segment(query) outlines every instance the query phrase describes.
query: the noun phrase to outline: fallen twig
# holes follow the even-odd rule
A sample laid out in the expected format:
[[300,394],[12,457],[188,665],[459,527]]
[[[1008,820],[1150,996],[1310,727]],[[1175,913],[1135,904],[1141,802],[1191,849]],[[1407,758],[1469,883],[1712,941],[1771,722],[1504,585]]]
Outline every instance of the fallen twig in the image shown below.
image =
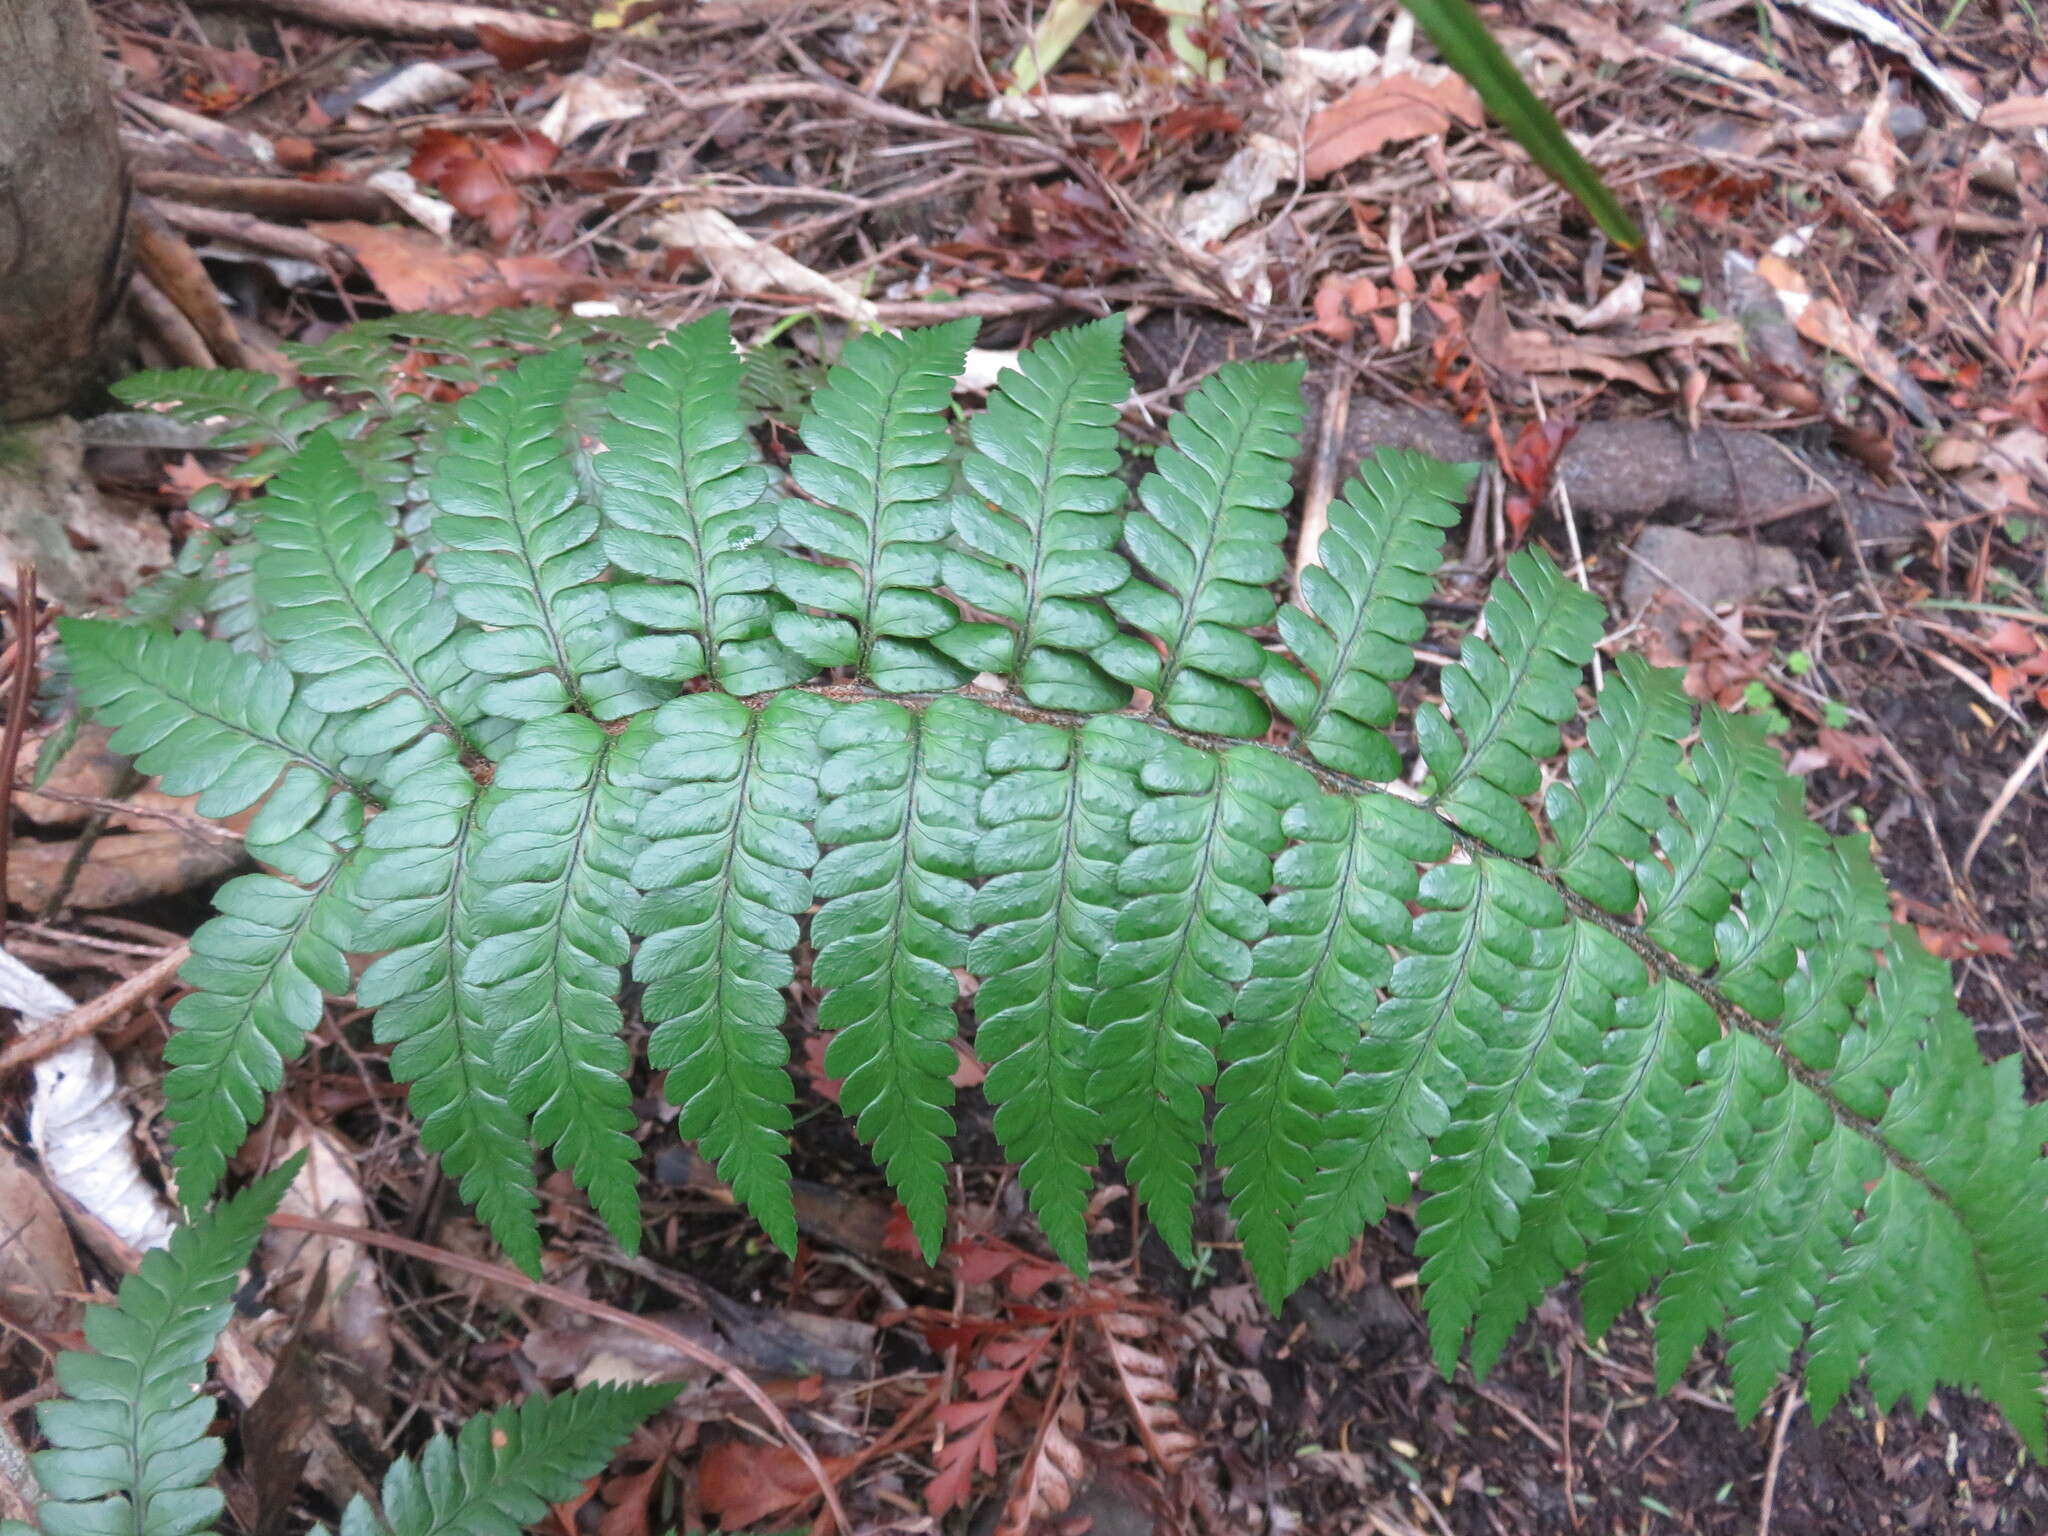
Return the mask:
[[358,183],[307,181],[283,177],[206,175],[169,170],[137,170],[134,175],[135,188],[144,194],[207,207],[281,219],[380,219],[390,215],[391,201],[376,188]]
[[[0,734],[0,782],[12,786],[32,706],[37,668],[36,637],[39,628],[36,609],[36,572],[33,563],[20,560],[15,569],[14,620],[8,679],[11,685],[6,706],[4,734]],[[7,918],[5,895],[13,818],[11,792],[0,816],[0,940],[5,938]]]
[[224,367],[280,372],[283,359],[264,355],[264,350],[247,344],[239,334],[202,262],[183,239],[164,224],[151,207],[138,205],[132,221],[138,267],[196,329],[212,356]]
[[285,226],[241,212],[169,202],[157,202],[154,209],[166,222],[189,233],[241,243],[246,246],[319,265],[338,275],[356,270],[355,258],[343,248],[310,231]]
[[853,1529],[840,1502],[835,1483],[807,1442],[770,1398],[751,1378],[720,1356],[684,1335],[640,1316],[544,1282],[533,1280],[514,1270],[417,1241],[370,1229],[281,1212],[271,1217],[270,1226],[378,1246],[541,1299],[647,1337],[720,1375],[744,1395],[802,1462],[815,1481],[829,1513],[842,1533]]
[[1960,874],[1967,879],[1972,862],[1985,840],[2031,776],[2041,768],[2048,755],[2048,730],[2042,730],[2026,755],[2007,778],[1980,821],[1962,856],[1959,867]]
[[258,7],[338,29],[368,31],[406,39],[467,41],[477,39],[481,27],[511,38],[540,45],[566,48],[584,40],[589,34],[572,23],[526,13],[442,0],[247,0]]
[[144,273],[138,271],[131,277],[128,299],[142,325],[163,348],[170,365],[178,367],[210,368],[220,366],[199,331],[172,300]]
[[152,996],[173,976],[190,954],[189,945],[179,945],[149,966],[93,1000],[54,1017],[32,1031],[21,1035],[0,1051],[0,1075],[35,1062],[124,1015],[141,1000]]

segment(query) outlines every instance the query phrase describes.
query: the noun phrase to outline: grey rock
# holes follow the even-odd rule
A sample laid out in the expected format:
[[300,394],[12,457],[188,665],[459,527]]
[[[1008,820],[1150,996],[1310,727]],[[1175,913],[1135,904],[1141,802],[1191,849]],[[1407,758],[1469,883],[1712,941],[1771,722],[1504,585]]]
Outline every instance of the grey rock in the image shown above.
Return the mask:
[[[1760,543],[1741,535],[1701,535],[1670,526],[1654,525],[1644,528],[1631,547],[1621,590],[1623,606],[1631,615],[1642,610],[1662,589],[1675,589],[1709,612],[1721,604],[1746,601],[1769,591],[1799,585],[1804,573],[1790,550]],[[1668,610],[1652,617],[1670,638],[1675,635],[1679,614]]]

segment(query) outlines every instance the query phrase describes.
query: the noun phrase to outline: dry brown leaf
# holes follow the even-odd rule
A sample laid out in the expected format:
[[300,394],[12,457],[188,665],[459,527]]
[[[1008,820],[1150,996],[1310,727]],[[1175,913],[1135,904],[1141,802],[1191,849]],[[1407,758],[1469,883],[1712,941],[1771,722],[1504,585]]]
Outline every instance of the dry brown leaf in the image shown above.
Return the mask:
[[[18,791],[13,806],[38,827],[55,828],[77,826],[92,816],[97,808],[80,800],[110,800],[117,797],[128,809],[111,812],[107,823],[114,828],[144,831],[168,831],[166,816],[187,819],[195,833],[243,827],[253,811],[224,824],[204,821],[195,812],[196,798],[167,796],[151,782],[125,796],[118,796],[129,766],[129,759],[108,747],[110,731],[99,725],[85,725],[46,779],[41,792]],[[23,762],[31,761],[39,742],[33,738],[24,748]]]
[[1033,1444],[1016,1474],[994,1536],[1030,1536],[1041,1524],[1067,1512],[1079,1487],[1087,1480],[1088,1465],[1073,1435],[1085,1426],[1073,1386],[1063,1379],[1054,1399],[1046,1406]]
[[1454,120],[1476,128],[1482,120],[1482,107],[1476,92],[1458,76],[1447,72],[1431,82],[1414,73],[1402,73],[1356,87],[1312,117],[1307,125],[1303,173],[1307,179],[1317,179],[1349,165],[1390,143],[1447,132]]
[[79,1325],[85,1286],[65,1219],[40,1177],[10,1149],[0,1148],[0,1310],[26,1327],[42,1333],[68,1332]]
[[1843,166],[1844,172],[1878,203],[1888,202],[1897,192],[1897,167],[1903,158],[1889,124],[1893,104],[1881,89],[1875,94],[1849,147]]
[[2011,97],[1987,106],[1980,117],[1984,127],[2002,130],[2021,130],[2048,127],[2048,95]]
[[1921,425],[1932,427],[1939,424],[1923,390],[1869,328],[1849,315],[1834,300],[1815,296],[1805,278],[1783,257],[1768,253],[1756,262],[1757,275],[1768,284],[1801,336],[1848,359],[1874,384],[1898,401]]
[[[306,1234],[277,1231],[266,1234],[262,1248],[282,1306],[310,1332],[334,1348],[363,1382],[380,1387],[393,1356],[390,1310],[370,1251],[360,1245]],[[304,1149],[308,1161],[280,1201],[281,1211],[360,1227],[369,1223],[365,1194],[355,1171],[361,1156],[329,1129],[300,1127],[279,1138],[279,1158]],[[350,1407],[333,1393],[323,1406],[329,1423],[345,1422]]]
[[550,258],[535,256],[492,256],[476,251],[451,249],[424,231],[348,221],[309,224],[308,228],[351,253],[395,308],[481,315],[498,308],[555,304],[603,296],[603,285],[593,278],[573,272]]
[[[697,1469],[696,1492],[705,1512],[717,1518],[724,1530],[735,1530],[798,1511],[817,1497],[818,1487],[798,1456],[787,1446],[748,1441],[727,1441],[713,1446],[703,1454]],[[827,1474],[837,1480],[859,1464],[856,1456],[820,1458]]]
[[1179,1392],[1174,1365],[1163,1356],[1139,1347],[1137,1340],[1151,1338],[1155,1330],[1151,1319],[1133,1312],[1119,1311],[1097,1315],[1096,1320],[1127,1405],[1132,1413],[1146,1451],[1162,1472],[1172,1472],[1185,1463],[1201,1443],[1187,1428],[1178,1411]]
[[[247,861],[239,842],[187,832],[158,830],[102,836],[92,846],[65,898],[67,905],[93,911],[110,910],[187,891],[225,875]],[[7,867],[7,901],[26,911],[42,911],[58,887],[78,845],[68,842],[16,842]]]
[[716,209],[702,208],[666,214],[650,223],[648,232],[667,246],[693,249],[706,267],[741,298],[776,293],[814,301],[838,316],[865,325],[878,324],[878,312],[872,302],[854,293],[744,229]]

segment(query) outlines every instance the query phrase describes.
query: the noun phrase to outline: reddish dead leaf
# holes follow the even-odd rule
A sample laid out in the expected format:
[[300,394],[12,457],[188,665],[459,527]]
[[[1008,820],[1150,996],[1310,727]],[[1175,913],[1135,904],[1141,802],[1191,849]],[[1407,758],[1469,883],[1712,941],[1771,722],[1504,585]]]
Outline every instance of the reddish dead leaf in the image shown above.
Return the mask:
[[[744,1441],[724,1441],[707,1449],[699,1462],[695,1489],[705,1512],[718,1518],[723,1529],[734,1530],[798,1512],[818,1497],[818,1486],[799,1456],[786,1445]],[[819,1458],[828,1476],[837,1481],[858,1466],[858,1458],[849,1456]]]
[[881,1246],[884,1251],[902,1253],[921,1256],[923,1251],[907,1211],[899,1201],[892,1205],[891,1213],[881,1240]]
[[1939,959],[1958,961],[1981,955],[2010,960],[2013,954],[2012,942],[2003,935],[1984,931],[1944,927],[1928,923],[1917,923],[1915,928],[1924,946]]
[[2048,644],[2042,637],[2042,630],[2007,617],[1979,639],[1978,643],[1985,649],[1997,655],[2010,658],[2030,658],[2043,650]]
[[1087,1479],[1087,1462],[1072,1436],[1085,1425],[1071,1382],[1072,1333],[1067,1334],[1052,1391],[1048,1394],[1032,1444],[1016,1474],[994,1536],[1026,1536],[1070,1508],[1077,1487]]
[[484,315],[497,308],[556,304],[602,296],[604,286],[595,279],[573,272],[551,258],[495,256],[476,251],[454,251],[423,230],[346,221],[309,224],[308,228],[350,251],[394,308]]
[[976,1473],[993,1477],[997,1467],[998,1432],[1002,1413],[1044,1353],[1053,1336],[1053,1330],[1036,1330],[1023,1336],[989,1340],[982,1352],[982,1366],[962,1373],[961,1382],[968,1398],[939,1407],[936,1417],[948,1436],[935,1455],[937,1473],[926,1488],[926,1508],[936,1519],[964,1503]]
[[821,1035],[806,1035],[803,1042],[802,1063],[808,1083],[818,1095],[836,1106],[845,1080],[831,1077],[824,1066],[828,1041]]
[[1185,1426],[1178,1410],[1179,1391],[1172,1362],[1159,1353],[1139,1347],[1138,1340],[1149,1340],[1156,1330],[1154,1320],[1134,1311],[1111,1311],[1096,1315],[1095,1323],[1108,1349],[1126,1405],[1131,1411],[1145,1449],[1162,1472],[1172,1472],[1184,1464],[1201,1442]]
[[163,493],[187,500],[196,492],[207,487],[220,486],[233,490],[245,488],[255,483],[216,472],[201,464],[193,453],[187,453],[180,459],[168,462],[162,467],[160,489]]
[[1880,748],[1880,739],[1873,735],[1847,732],[1823,726],[1817,733],[1816,742],[1828,765],[1839,773],[1868,780],[1872,773],[1871,754]]
[[587,36],[556,40],[517,34],[484,22],[474,28],[480,46],[490,53],[500,68],[514,73],[547,61],[583,52],[590,45]]
[[1332,341],[1347,342],[1356,336],[1357,324],[1348,316],[1347,290],[1349,285],[1344,277],[1336,273],[1327,273],[1321,280],[1314,296],[1315,330]]
[[1304,176],[1315,180],[1351,164],[1391,142],[1410,140],[1446,132],[1454,120],[1476,128],[1482,120],[1482,107],[1474,89],[1449,71],[1432,83],[1406,72],[1357,86],[1311,118],[1305,136]]
[[544,174],[553,164],[559,149],[543,135],[522,128],[485,140],[433,128],[422,135],[407,169],[416,181],[434,187],[461,215],[482,220],[493,243],[503,246],[529,222],[532,208],[514,184]]
[[947,1246],[945,1253],[963,1283],[970,1286],[993,1285],[1000,1279],[1011,1299],[1024,1300],[1051,1284],[1074,1280],[1074,1275],[1062,1264],[1047,1260],[1004,1240],[985,1234],[973,1234]]
[[[650,1508],[652,1497],[661,1475],[667,1469],[664,1457],[651,1463],[641,1472],[605,1481],[600,1488],[600,1497],[608,1507],[598,1523],[598,1536],[648,1536],[651,1527]],[[794,1453],[783,1449],[794,1460]]]

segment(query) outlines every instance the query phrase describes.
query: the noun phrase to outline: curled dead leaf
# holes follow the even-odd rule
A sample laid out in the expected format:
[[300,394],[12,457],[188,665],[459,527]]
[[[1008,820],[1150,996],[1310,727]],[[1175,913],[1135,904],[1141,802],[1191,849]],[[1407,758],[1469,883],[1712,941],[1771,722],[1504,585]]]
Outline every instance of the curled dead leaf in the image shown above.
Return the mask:
[[1306,129],[1303,174],[1310,181],[1333,173],[1392,143],[1447,132],[1454,121],[1475,128],[1482,122],[1483,108],[1473,88],[1447,69],[1429,79],[1418,73],[1402,72],[1355,87],[1311,118]]

